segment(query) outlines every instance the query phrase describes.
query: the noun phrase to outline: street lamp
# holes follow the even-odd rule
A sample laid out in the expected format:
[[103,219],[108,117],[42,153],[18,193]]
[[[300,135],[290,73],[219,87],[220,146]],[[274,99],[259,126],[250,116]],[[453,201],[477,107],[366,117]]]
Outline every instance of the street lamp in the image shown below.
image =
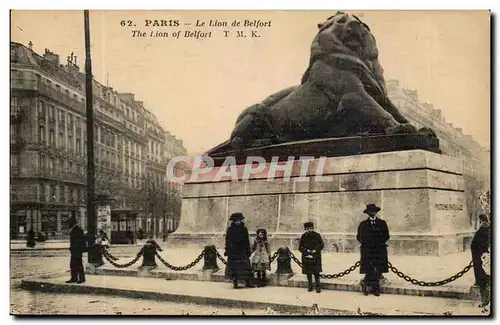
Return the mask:
[[[87,138],[87,217],[88,245],[93,246],[95,242],[96,229],[96,223],[94,201],[95,174],[94,157],[94,134],[93,111],[93,102],[92,83],[93,79],[91,62],[90,39],[90,34],[89,11],[84,9],[84,23],[85,45],[85,79],[86,101],[86,116]],[[88,262],[91,263],[95,260],[90,252],[88,255]]]

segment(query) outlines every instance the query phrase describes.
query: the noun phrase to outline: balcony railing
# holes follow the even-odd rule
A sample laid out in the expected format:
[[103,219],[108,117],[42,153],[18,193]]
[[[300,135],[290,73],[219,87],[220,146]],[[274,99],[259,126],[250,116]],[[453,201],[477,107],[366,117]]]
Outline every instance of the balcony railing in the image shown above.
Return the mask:
[[77,172],[62,171],[54,169],[46,168],[30,168],[22,169],[19,167],[15,167],[10,169],[11,177],[23,177],[30,178],[39,177],[48,178],[65,182],[74,182],[84,184],[86,179],[85,176]]
[[[19,89],[39,91],[40,93],[61,103],[67,106],[77,109],[81,111],[85,111],[86,107],[85,102],[80,101],[76,99],[65,93],[59,91],[49,86],[32,79],[24,79],[19,78],[15,79],[11,79],[11,89]],[[94,114],[96,118],[107,122],[117,124],[124,129],[124,125],[123,123],[108,116],[94,109]]]

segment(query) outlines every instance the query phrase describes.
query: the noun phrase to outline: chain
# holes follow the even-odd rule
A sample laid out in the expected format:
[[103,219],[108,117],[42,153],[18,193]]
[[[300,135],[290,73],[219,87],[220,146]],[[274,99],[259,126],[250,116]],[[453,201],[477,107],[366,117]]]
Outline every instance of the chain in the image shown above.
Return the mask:
[[472,260],[463,270],[452,276],[446,279],[440,281],[432,282],[421,281],[414,279],[400,271],[389,262],[388,265],[392,272],[399,276],[399,277],[404,279],[405,281],[410,282],[415,285],[424,286],[440,286],[454,281],[461,277],[466,273],[474,266],[474,262]]
[[[360,266],[362,262],[358,261],[355,264],[344,271],[336,274],[320,274],[320,277],[330,279],[342,277],[350,273]],[[302,267],[302,264],[300,260],[291,252],[290,251],[290,256],[296,264]]]
[[354,265],[345,270],[345,271],[334,274],[320,274],[320,277],[323,278],[330,279],[339,278],[344,276],[347,275],[352,272],[361,265],[361,261],[357,261]]
[[116,258],[111,255],[108,251],[104,249],[103,254],[103,255],[109,263],[118,268],[124,268],[129,267],[134,264],[139,260],[142,255],[142,251],[138,253],[136,257],[131,261],[125,264],[122,264],[122,265],[115,262]]
[[278,255],[278,251],[276,251],[272,256],[271,258],[270,256],[270,263],[273,263],[275,259],[276,259],[279,254]]
[[302,264],[300,260],[290,251],[289,252],[290,256],[297,265],[299,265],[299,267],[302,267]]
[[103,251],[103,255],[106,254],[107,254],[107,260],[108,258],[113,260],[114,261],[118,261],[118,258],[114,256],[108,251],[104,248]]
[[225,265],[227,264],[227,262],[221,254],[216,250],[217,257],[218,257],[221,262]]
[[156,255],[161,262],[166,266],[171,269],[175,271],[183,271],[191,268],[198,263],[205,254],[205,253],[204,249],[194,261],[187,265],[182,267],[178,267],[170,264],[164,260],[158,252],[156,252]]

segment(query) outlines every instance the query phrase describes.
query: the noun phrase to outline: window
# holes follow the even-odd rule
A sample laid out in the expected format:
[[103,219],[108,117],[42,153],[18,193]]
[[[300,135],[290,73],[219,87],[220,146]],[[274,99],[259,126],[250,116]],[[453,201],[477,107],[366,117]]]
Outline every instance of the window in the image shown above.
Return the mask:
[[40,184],[39,189],[40,199],[43,201],[45,201],[45,186],[42,182],[42,184]]
[[40,101],[38,107],[38,116],[41,117],[45,117],[46,115],[45,103],[44,101]]
[[58,186],[49,187],[51,188],[50,195],[50,196],[49,200],[52,201],[56,201],[57,199],[57,192]]
[[68,203],[69,195],[69,190],[67,186],[64,186],[64,203]]
[[65,171],[65,161],[61,158],[59,161],[59,166],[58,171],[63,172]]
[[51,146],[55,146],[55,134],[54,130],[50,130],[49,135],[49,143]]
[[77,189],[73,188],[72,191],[72,200],[73,202],[77,202],[78,198],[78,196]]
[[58,143],[60,148],[64,148],[65,144],[64,146],[64,135],[62,131],[60,131],[59,134]]
[[54,201],[59,201],[60,197],[60,186],[58,185],[54,187],[53,197],[52,195],[52,197]]

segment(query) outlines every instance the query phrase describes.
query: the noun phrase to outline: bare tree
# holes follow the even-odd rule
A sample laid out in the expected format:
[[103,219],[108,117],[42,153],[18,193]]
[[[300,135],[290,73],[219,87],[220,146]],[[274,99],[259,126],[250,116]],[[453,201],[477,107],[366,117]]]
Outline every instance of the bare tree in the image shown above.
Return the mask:
[[[171,219],[174,220],[180,216],[180,194],[175,188],[171,187],[166,183],[159,183],[152,178],[148,177],[144,177],[141,183],[142,185],[135,196],[135,201],[146,217],[150,218],[151,222],[151,226],[149,229],[149,236],[159,236],[161,232],[165,236],[167,232],[167,220]],[[160,220],[162,220],[163,227],[159,228]]]

